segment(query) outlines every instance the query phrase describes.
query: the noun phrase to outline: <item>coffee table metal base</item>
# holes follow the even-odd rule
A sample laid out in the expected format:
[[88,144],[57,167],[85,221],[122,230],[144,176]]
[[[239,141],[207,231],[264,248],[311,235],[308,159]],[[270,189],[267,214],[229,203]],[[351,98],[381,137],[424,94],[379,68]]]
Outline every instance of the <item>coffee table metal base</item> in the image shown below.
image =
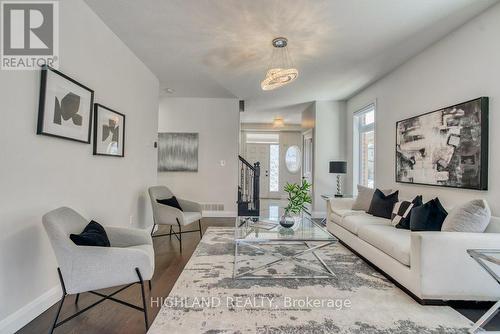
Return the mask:
[[[496,271],[489,265],[493,264],[493,266],[500,266],[500,249],[470,249],[466,251],[485,271],[489,273],[491,277],[497,281],[500,285],[500,277],[497,271]],[[473,326],[468,332],[473,334],[478,333],[496,333],[500,334],[500,331],[487,331],[483,329],[486,324],[500,311],[500,301],[497,301]]]
[[500,308],[500,301],[498,301],[477,321],[469,331],[469,333],[475,334],[476,333],[500,333],[500,331],[487,331],[482,328],[499,312]]
[[[331,269],[319,255],[316,251],[320,249],[334,244],[337,241],[331,241],[322,243],[313,247],[310,246],[308,242],[275,242],[259,243],[236,240],[235,243],[234,266],[233,277],[235,279],[272,279],[295,278],[331,278],[336,276]],[[238,248],[242,245],[244,245],[262,252],[267,255],[274,257],[274,260],[258,267],[238,274]],[[266,275],[249,275],[255,272],[271,267],[282,262],[291,262],[298,266],[319,273],[316,275],[309,276],[287,275],[274,274]],[[307,249],[295,253],[295,254],[288,256],[282,256],[272,252],[271,251],[260,246],[265,244],[274,245],[282,245],[301,244],[307,246]],[[298,257],[308,253],[312,253],[322,266],[324,270],[303,263],[297,259]]]

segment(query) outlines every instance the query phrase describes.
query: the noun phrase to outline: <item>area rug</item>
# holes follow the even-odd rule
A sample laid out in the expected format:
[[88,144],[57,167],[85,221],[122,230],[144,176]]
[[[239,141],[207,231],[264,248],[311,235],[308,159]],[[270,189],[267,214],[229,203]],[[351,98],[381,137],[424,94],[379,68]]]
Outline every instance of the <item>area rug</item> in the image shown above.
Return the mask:
[[[322,249],[318,252],[335,274],[335,278],[299,279],[292,278],[247,280],[233,279],[234,245],[234,228],[212,228],[207,230],[190,260],[178,279],[169,296],[163,299],[152,296],[151,303],[161,308],[148,333],[152,334],[177,333],[202,333],[211,334],[234,333],[363,333],[397,334],[466,333],[473,323],[449,307],[420,305],[362,260],[339,243]],[[252,268],[267,255],[261,254],[256,249],[242,250],[242,256],[238,257],[241,270]],[[277,267],[265,268],[268,275],[287,271],[305,276],[307,269],[290,263],[281,263]],[[290,247],[276,246],[275,254],[285,254],[290,251]],[[304,262],[313,263],[315,259],[304,256]]]

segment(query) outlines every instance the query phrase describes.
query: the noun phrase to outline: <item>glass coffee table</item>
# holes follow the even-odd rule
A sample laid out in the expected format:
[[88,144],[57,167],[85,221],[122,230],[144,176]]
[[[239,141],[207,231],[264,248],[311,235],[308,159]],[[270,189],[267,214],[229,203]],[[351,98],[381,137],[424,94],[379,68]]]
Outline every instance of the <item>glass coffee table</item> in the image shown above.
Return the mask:
[[[500,249],[470,249],[466,252],[500,285]],[[484,333],[488,333],[483,328],[498,312],[500,309],[500,301],[497,301],[472,327],[469,332],[471,333],[475,333],[479,332]],[[499,333],[495,331],[494,333]]]
[[[233,278],[238,279],[301,278],[328,278],[335,277],[334,273],[321,257],[317,251],[334,243],[338,240],[323,227],[318,224],[307,213],[295,218],[294,226],[286,229],[279,224],[279,215],[259,217],[237,217],[235,229],[235,256]],[[294,274],[285,274],[273,273],[272,267],[286,262],[302,268],[312,275]],[[254,252],[253,256],[259,259],[257,267],[251,267],[251,260],[243,260],[240,251],[242,247],[249,249]],[[283,255],[264,246],[279,247],[286,250]],[[268,275],[259,275],[254,273],[267,269]],[[245,262],[245,267],[241,266],[239,262]]]

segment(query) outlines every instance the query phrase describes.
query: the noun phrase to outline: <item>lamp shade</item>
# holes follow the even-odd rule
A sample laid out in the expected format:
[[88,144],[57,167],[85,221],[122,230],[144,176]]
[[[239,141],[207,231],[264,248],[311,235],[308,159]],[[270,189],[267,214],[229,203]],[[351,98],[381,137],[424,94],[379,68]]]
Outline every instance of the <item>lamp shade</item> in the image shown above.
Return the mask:
[[346,174],[347,172],[347,162],[345,161],[330,161],[329,164],[329,173],[340,174]]

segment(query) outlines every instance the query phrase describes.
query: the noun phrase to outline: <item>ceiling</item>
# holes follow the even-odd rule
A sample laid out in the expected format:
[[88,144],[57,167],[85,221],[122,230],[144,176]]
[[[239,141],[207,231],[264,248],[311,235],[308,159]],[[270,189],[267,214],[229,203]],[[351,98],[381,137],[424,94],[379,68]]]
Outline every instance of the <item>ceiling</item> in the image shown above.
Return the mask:
[[[84,0],[103,20],[158,77],[162,90],[172,88],[176,91],[168,96],[181,97],[237,98],[246,100],[246,111],[241,115],[244,122],[270,122],[276,116],[282,116],[288,124],[300,122],[300,113],[313,100],[345,99],[389,72],[407,60],[498,1],[495,0],[237,0]],[[269,64],[272,51],[271,39],[282,35],[289,39],[289,51],[299,72],[299,78],[288,86],[272,91],[262,91],[260,85]]]

